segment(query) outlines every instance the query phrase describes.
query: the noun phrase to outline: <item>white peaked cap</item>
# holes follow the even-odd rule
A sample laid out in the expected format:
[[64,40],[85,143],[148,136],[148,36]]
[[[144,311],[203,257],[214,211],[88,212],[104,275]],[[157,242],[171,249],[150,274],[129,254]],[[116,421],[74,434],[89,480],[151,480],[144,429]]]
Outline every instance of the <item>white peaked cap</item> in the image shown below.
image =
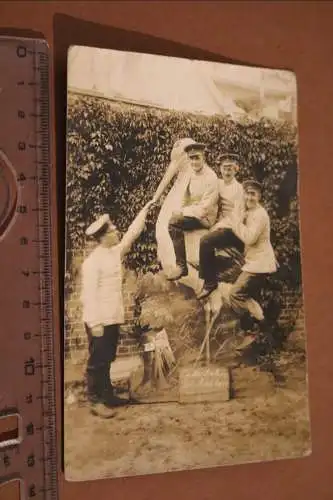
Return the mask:
[[111,227],[115,227],[110,218],[108,214],[104,214],[101,216],[90,225],[86,230],[85,234],[88,236],[92,236],[98,232],[100,230],[107,224],[111,226]]
[[174,149],[178,149],[184,151],[186,147],[196,143],[196,141],[191,138],[181,138],[183,139],[179,139],[174,143],[173,148]]
[[171,158],[174,159],[178,158],[181,154],[185,152],[185,148],[188,146],[196,143],[197,142],[190,138],[181,138],[176,141],[173,146],[171,153]]

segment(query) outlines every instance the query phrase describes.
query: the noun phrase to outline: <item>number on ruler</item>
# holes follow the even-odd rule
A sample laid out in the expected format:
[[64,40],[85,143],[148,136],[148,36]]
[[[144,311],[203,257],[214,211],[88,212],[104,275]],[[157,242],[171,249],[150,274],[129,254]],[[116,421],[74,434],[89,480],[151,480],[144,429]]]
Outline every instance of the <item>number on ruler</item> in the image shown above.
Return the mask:
[[26,376],[35,375],[35,362],[34,358],[31,357],[31,358],[25,361],[24,364],[24,371]]
[[24,300],[22,304],[22,307],[26,309],[30,308],[30,301],[28,300]]
[[21,46],[21,45],[17,47],[17,52],[16,50],[17,55],[19,58],[23,58],[26,57],[27,53],[27,50],[25,46]]
[[22,270],[22,274],[26,277],[29,277],[30,273],[29,270]]
[[26,149],[26,143],[23,141],[19,141],[18,144],[18,150],[23,151]]
[[36,495],[36,486],[33,484],[29,486],[29,498],[35,497]]
[[5,467],[9,467],[11,464],[10,456],[6,454],[3,457],[3,462]]
[[20,119],[24,119],[26,115],[24,111],[22,110],[18,110],[18,116]]
[[26,182],[26,175],[25,177],[24,173],[20,173],[20,175],[18,177],[18,181],[24,182],[25,180]]
[[28,467],[34,467],[35,465],[35,456],[36,455],[32,454],[30,455],[29,455],[27,459],[27,463]]
[[29,331],[25,332],[24,333],[24,339],[26,340],[30,340],[32,336],[31,332],[27,332]]
[[31,393],[29,393],[25,398],[25,402],[28,404],[32,404],[33,400],[33,397]]
[[34,427],[33,423],[29,423],[26,428],[27,435],[33,435],[34,433]]
[[19,205],[17,209],[18,212],[22,214],[28,213],[27,212],[27,206],[25,205]]
[[28,245],[28,239],[25,237],[21,237],[20,240],[20,245]]

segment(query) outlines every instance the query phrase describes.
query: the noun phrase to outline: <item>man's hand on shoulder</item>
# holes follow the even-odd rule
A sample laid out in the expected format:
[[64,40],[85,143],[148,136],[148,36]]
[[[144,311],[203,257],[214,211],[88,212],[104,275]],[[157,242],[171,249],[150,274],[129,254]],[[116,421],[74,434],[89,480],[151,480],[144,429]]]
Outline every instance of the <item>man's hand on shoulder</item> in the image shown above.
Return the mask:
[[241,217],[240,214],[236,213],[235,211],[231,211],[228,215],[229,220],[232,227],[233,228],[240,223],[243,222]]
[[170,219],[170,223],[175,223],[179,221],[183,218],[184,215],[183,215],[182,211],[178,210],[174,210],[176,211],[172,212],[172,215]]

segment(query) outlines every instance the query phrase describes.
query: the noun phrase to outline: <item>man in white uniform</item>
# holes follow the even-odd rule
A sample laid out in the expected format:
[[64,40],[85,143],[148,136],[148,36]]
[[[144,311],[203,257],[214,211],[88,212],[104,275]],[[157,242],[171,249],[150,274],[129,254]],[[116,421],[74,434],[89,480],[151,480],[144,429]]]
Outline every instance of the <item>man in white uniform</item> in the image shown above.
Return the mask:
[[[236,281],[233,285],[230,292],[230,301],[232,309],[241,316],[248,313],[247,301],[250,297],[256,300],[265,282],[267,275],[274,273],[277,269],[277,263],[272,245],[270,241],[270,219],[266,210],[260,203],[262,192],[262,186],[256,181],[249,180],[243,183],[245,194],[246,211],[244,219],[239,218],[236,213],[231,214],[231,227],[236,236],[245,244],[245,262],[241,273]],[[268,335],[268,325],[265,317],[259,323],[259,329]],[[255,340],[255,336],[248,336],[239,348],[244,348]]]
[[197,298],[203,299],[209,296],[218,286],[217,275],[217,260],[215,252],[216,248],[220,250],[232,247],[236,248],[239,252],[243,252],[244,248],[244,244],[232,230],[230,215],[235,212],[237,217],[242,218],[244,211],[244,191],[241,183],[238,182],[235,176],[239,170],[238,154],[224,154],[221,159],[220,169],[222,177],[219,181],[220,211],[220,216],[218,221],[200,241],[199,262],[199,277],[204,280],[203,287]]
[[184,183],[185,189],[183,196],[181,210],[175,211],[172,216],[169,222],[169,233],[173,243],[175,252],[177,268],[175,273],[167,277],[171,281],[180,279],[188,274],[184,231],[191,231],[204,228],[209,228],[215,223],[218,210],[218,178],[214,171],[206,164],[204,152],[205,144],[193,142],[185,146],[184,150],[187,154],[190,162],[191,167],[186,182]]
[[86,235],[93,238],[98,242],[97,246],[86,259],[82,266],[82,286],[81,299],[83,307],[83,318],[89,341],[89,358],[87,364],[88,397],[92,403],[101,403],[107,406],[113,406],[121,402],[114,394],[110,378],[110,367],[116,357],[119,335],[119,327],[124,321],[124,310],[122,288],[122,259],[129,251],[132,245],[144,229],[145,222],[148,211],[153,202],[149,202],[141,211],[120,241],[118,230],[113,224],[106,213],[88,227]]

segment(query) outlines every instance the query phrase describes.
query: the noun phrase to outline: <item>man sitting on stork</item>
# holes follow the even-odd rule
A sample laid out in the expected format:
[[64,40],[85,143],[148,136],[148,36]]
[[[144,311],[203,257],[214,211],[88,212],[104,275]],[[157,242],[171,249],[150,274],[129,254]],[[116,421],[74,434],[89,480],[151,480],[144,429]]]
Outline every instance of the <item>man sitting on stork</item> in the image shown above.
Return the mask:
[[[180,197],[180,208],[172,211],[170,219],[164,221],[173,244],[176,264],[172,272],[167,274],[167,279],[183,283],[193,288],[199,301],[205,299],[205,304],[213,309],[221,309],[223,303],[227,303],[241,318],[248,315],[255,319],[261,326],[265,325],[265,318],[257,299],[267,276],[277,270],[277,264],[270,240],[270,217],[261,203],[262,187],[256,180],[245,181],[243,185],[235,178],[240,169],[239,156],[233,153],[224,154],[220,159],[221,180],[216,176],[214,172],[205,162],[205,145],[189,139],[183,139],[183,147],[181,141],[177,141],[177,150],[182,150],[180,154],[187,157],[187,168],[182,167],[184,172]],[[241,255],[245,261],[238,279],[230,286],[218,282],[219,267],[217,254],[223,251],[229,251],[233,249]],[[205,232],[199,238],[199,247],[198,270],[189,270],[185,235],[196,231]],[[254,341],[254,336],[245,340],[246,345]],[[220,311],[214,311],[215,316]]]

